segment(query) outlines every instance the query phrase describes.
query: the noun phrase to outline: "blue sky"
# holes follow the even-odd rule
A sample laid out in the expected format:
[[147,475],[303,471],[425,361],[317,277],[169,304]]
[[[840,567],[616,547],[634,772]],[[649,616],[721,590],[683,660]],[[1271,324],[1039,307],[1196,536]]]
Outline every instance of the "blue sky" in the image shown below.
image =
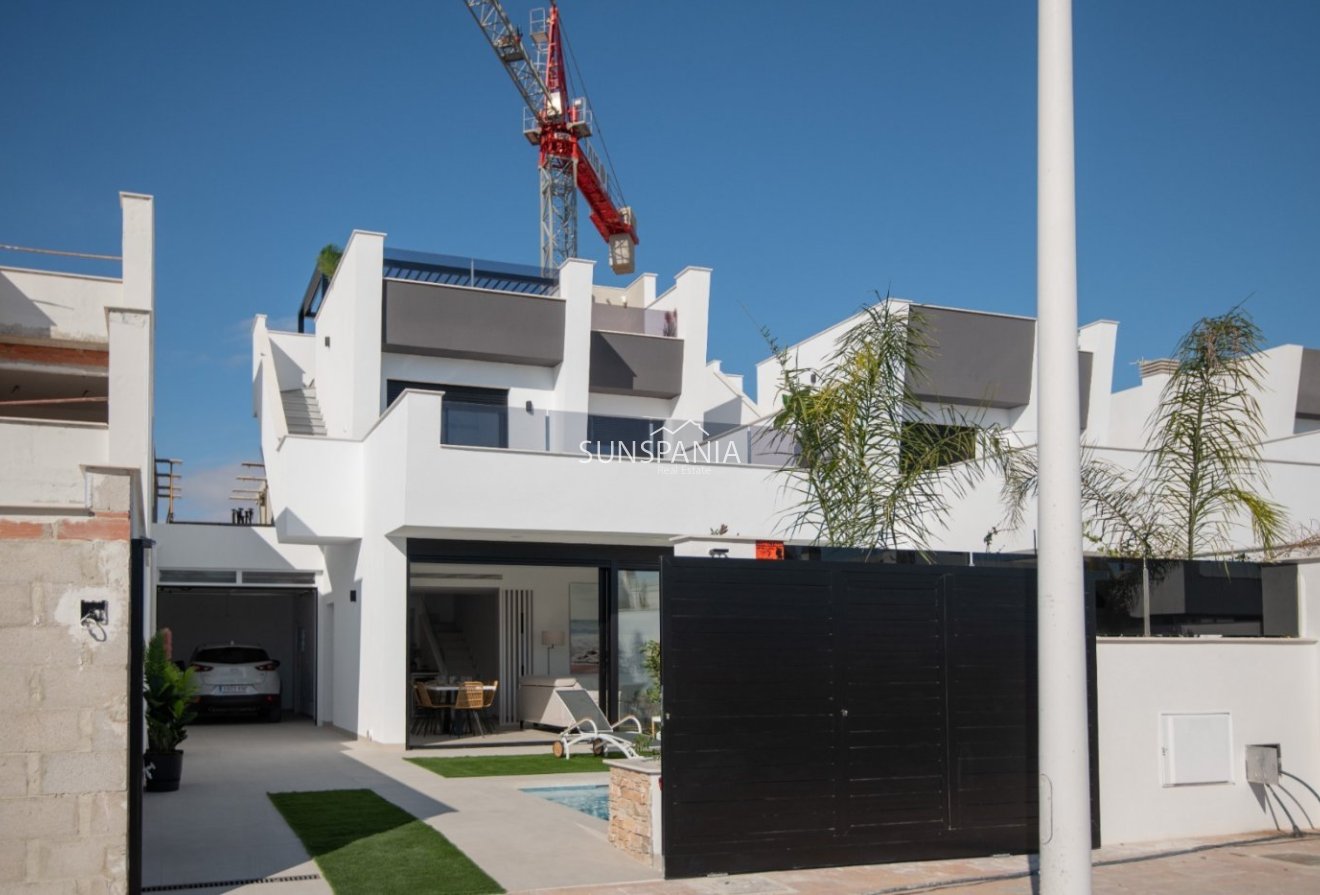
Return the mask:
[[[384,231],[391,246],[532,263],[538,258],[536,153],[521,137],[520,99],[459,0],[380,2],[83,3],[9,0],[0,14],[0,84],[6,85],[0,142],[0,242],[118,254],[118,189],[154,193],[157,204],[157,453],[182,458],[193,516],[222,508],[235,462],[259,456],[250,402],[247,329],[254,313],[291,323],[319,247],[358,228]],[[836,3],[562,0],[564,23],[627,198],[640,218],[639,268],[659,273],[662,287],[687,264],[713,267],[711,356],[744,373],[766,352],[759,325],[792,342],[851,313],[877,290],[931,303],[1031,315],[1035,301],[1035,5],[1031,0],[872,0]],[[1075,0],[1080,318],[1120,321],[1116,386],[1136,384],[1135,360],[1166,355],[1193,320],[1245,300],[1270,341],[1320,345],[1320,6],[1313,0]],[[583,217],[581,254],[598,259],[598,278],[610,278],[602,247]],[[507,1],[517,23],[539,3]],[[30,257],[0,253],[0,264],[31,264]]]

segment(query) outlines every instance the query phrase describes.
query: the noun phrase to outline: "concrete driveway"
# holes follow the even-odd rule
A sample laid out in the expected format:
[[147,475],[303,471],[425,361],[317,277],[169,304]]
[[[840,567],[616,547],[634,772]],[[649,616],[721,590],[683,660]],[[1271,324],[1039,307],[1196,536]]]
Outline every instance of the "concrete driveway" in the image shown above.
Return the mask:
[[[604,774],[446,779],[404,761],[402,750],[355,742],[340,733],[302,720],[276,724],[226,723],[194,725],[186,742],[182,786],[178,792],[144,794],[143,876],[144,890],[183,893],[262,892],[266,895],[299,895],[329,892],[316,867],[266,796],[267,792],[367,788],[431,824],[508,890],[653,881],[660,875],[607,844],[605,822],[517,790],[522,787],[606,782]],[[276,888],[259,880],[284,879]]]

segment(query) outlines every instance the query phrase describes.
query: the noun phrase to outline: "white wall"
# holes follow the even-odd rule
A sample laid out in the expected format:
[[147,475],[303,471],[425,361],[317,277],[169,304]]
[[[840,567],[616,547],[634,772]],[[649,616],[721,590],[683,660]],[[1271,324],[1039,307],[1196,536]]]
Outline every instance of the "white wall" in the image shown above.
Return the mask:
[[270,331],[269,336],[272,349],[271,355],[275,365],[278,386],[281,391],[306,387],[314,379],[315,349],[316,335]]
[[1091,381],[1088,396],[1088,410],[1084,438],[1089,443],[1105,443],[1109,434],[1110,412],[1110,397],[1113,385],[1113,370],[1116,348],[1118,323],[1100,319],[1079,328],[1079,348],[1092,353]]
[[351,591],[360,590],[361,583],[358,573],[359,544],[353,543],[326,546],[323,551],[330,587],[323,589],[319,604],[318,623],[318,699],[317,718],[320,723],[333,725],[350,733],[359,732],[359,666],[362,653],[360,641],[361,625],[360,612],[361,602],[351,600]]
[[1294,434],[1295,430],[1298,392],[1304,348],[1299,345],[1281,345],[1264,351],[1259,356],[1263,368],[1262,388],[1258,398],[1267,438],[1285,437]]
[[[363,503],[362,442],[313,436],[286,435],[279,445],[273,462],[269,453],[263,452],[270,484],[274,520],[281,540],[294,543],[323,543],[361,538],[363,530]],[[271,476],[272,466],[279,471],[277,475]]]
[[298,571],[324,572],[324,560],[321,550],[313,546],[278,542],[274,528],[266,526],[238,526],[222,524],[197,524],[161,523],[154,530],[156,564],[159,569]]
[[108,461],[110,465],[140,470],[137,484],[140,506],[151,507],[154,493],[154,445],[153,440],[154,394],[154,203],[152,196],[121,192],[123,283],[118,305],[105,308],[109,353],[109,371],[108,405],[110,432]]
[[[1280,787],[1299,800],[1310,818],[1320,822],[1320,803],[1307,787],[1320,791],[1320,647],[1312,640],[1177,638],[1100,638],[1097,648],[1098,706],[1102,840],[1105,844],[1290,829],[1275,797],[1244,781],[1245,745],[1280,743],[1283,769],[1302,780],[1284,778]],[[1233,783],[1165,787],[1161,781],[1160,713],[1223,712],[1231,713]],[[1287,793],[1277,795],[1303,827],[1309,826]],[[1279,820],[1271,816],[1269,802]]]
[[318,401],[329,437],[361,438],[375,421],[380,411],[380,383],[384,234],[353,231],[315,319],[315,382]]
[[0,456],[5,460],[0,465],[0,508],[57,508],[82,510],[86,499],[85,481],[80,464],[105,464],[108,453],[109,430],[106,424],[51,421],[1,419],[0,424]]
[[123,295],[122,281],[118,279],[4,267],[0,269],[0,333],[10,335],[69,343],[103,343],[108,339],[104,308],[119,305]]

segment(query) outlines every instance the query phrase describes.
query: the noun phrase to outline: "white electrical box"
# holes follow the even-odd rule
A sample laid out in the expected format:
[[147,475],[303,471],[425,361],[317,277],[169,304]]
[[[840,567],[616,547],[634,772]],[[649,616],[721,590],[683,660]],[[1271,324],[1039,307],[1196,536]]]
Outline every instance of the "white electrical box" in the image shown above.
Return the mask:
[[1162,781],[1165,786],[1229,783],[1233,782],[1232,737],[1231,715],[1226,712],[1209,713],[1165,713],[1160,716]]

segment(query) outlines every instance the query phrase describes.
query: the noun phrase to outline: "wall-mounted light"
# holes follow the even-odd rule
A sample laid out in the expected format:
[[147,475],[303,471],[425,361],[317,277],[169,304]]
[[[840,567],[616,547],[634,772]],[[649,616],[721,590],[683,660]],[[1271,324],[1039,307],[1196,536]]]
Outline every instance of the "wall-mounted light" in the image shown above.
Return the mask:
[[534,408],[533,403],[529,398],[525,403],[525,409],[528,414],[534,413]]

